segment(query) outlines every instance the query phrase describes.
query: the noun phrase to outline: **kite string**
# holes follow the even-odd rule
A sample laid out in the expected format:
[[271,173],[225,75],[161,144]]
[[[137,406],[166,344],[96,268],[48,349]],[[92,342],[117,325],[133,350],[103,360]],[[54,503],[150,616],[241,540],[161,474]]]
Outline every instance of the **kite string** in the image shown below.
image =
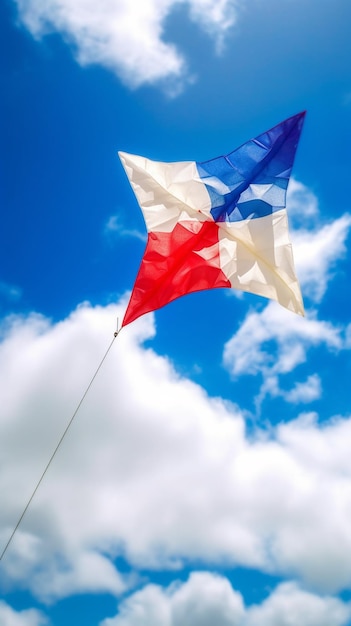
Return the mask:
[[54,450],[33,491],[19,519],[0,556],[0,561],[1,561],[7,550],[28,509],[53,460],[59,449],[71,425],[81,406],[91,387],[107,356],[111,349],[113,344],[119,333],[118,327],[114,334],[113,338],[86,389],[74,412]]

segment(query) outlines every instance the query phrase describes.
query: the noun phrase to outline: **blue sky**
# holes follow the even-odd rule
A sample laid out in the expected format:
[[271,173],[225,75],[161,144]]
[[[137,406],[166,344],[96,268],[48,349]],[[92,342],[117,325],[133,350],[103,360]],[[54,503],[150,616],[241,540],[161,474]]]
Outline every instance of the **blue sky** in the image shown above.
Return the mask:
[[288,209],[296,266],[307,312],[304,319],[256,296],[219,289],[189,295],[131,323],[120,333],[0,565],[0,624],[6,626],[213,626],[349,626],[351,622],[351,479],[349,390],[351,335],[349,294],[351,206],[349,189],[351,118],[350,1],[284,0],[145,0],[142,4],[116,0],[5,0],[1,5],[0,197],[2,221],[0,248],[0,398],[0,540],[3,547],[114,333],[117,318],[122,319],[147,239],[142,215],[117,155],[118,149],[160,161],[205,160],[224,154],[303,109],[307,114],[288,192]]

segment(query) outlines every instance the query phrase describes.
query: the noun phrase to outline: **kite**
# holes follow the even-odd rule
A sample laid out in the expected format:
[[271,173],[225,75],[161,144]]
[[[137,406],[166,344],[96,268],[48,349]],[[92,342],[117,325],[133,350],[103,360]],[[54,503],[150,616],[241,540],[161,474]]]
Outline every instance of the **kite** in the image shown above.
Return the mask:
[[122,325],[125,326],[144,314],[160,308],[177,298],[189,293],[214,288],[233,288],[275,300],[290,311],[304,316],[303,300],[295,270],[286,209],[286,193],[305,114],[303,112],[287,119],[254,139],[250,140],[229,154],[203,162],[157,162],[141,156],[119,152],[119,156],[143,213],[148,235],[146,247]]
[[[304,315],[303,301],[295,272],[286,211],[286,193],[305,114],[302,112],[286,120],[225,156],[202,162],[184,162],[172,163],[156,162],[143,157],[120,152],[121,160],[144,215],[148,236],[146,248],[121,327],[130,323],[142,315],[162,307],[180,296],[196,291],[224,287],[237,289],[273,299],[297,314]],[[117,329],[109,346],[70,420],[29,499],[0,556],[2,560],[49,467],[110,350],[119,333]]]

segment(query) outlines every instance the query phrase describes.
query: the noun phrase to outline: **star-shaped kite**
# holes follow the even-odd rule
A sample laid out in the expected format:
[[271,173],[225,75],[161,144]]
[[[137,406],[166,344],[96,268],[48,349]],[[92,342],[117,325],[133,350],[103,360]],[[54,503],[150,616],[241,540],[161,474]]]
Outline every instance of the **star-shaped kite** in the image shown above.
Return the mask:
[[283,306],[296,313],[304,315],[303,301],[294,267],[292,248],[289,238],[287,214],[285,208],[287,187],[305,115],[304,112],[291,117],[268,131],[249,141],[231,153],[202,163],[190,162],[164,163],[120,152],[120,157],[143,213],[148,233],[146,248],[122,325],[126,325],[145,313],[155,310],[183,295],[196,291],[221,287],[238,289],[276,300]]

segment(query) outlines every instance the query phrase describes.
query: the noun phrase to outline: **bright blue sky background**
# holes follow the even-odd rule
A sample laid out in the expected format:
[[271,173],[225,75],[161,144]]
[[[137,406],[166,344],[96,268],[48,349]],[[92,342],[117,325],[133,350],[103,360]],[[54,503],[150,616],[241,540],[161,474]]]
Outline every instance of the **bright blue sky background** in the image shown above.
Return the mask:
[[118,149],[162,161],[203,160],[224,154],[290,116],[308,110],[289,189],[288,208],[297,269],[306,306],[305,320],[261,298],[218,290],[189,295],[124,328],[0,566],[0,624],[7,626],[71,625],[98,626],[339,626],[351,625],[351,476],[349,394],[351,340],[349,282],[351,88],[350,1],[323,1],[144,0],[142,8],[139,2],[72,0],[5,0],[1,5],[0,195],[2,222],[0,246],[0,380],[1,546],[5,542],[114,333],[117,315],[121,321],[146,243],[144,221],[117,155]]

